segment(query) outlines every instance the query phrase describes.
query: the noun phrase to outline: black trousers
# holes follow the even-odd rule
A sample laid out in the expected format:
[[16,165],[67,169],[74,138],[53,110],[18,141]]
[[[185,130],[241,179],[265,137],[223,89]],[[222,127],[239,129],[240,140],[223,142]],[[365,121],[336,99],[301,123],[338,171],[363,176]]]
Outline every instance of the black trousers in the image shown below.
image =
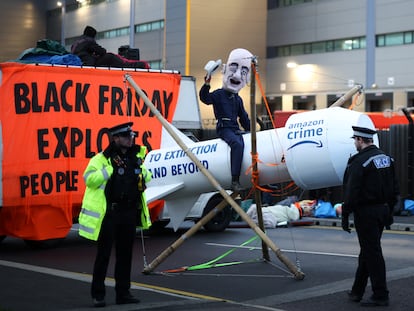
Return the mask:
[[384,227],[384,223],[388,216],[388,206],[382,204],[380,205],[361,206],[358,210],[354,212],[354,221],[360,247],[360,252],[358,260],[358,265],[352,290],[354,293],[363,296],[369,277],[371,284],[374,298],[381,299],[388,299],[388,291],[386,281],[386,271],[385,262],[382,251],[381,243],[381,239]]
[[93,298],[102,299],[105,297],[105,279],[113,245],[115,245],[115,268],[114,273],[116,285],[115,284],[116,297],[122,297],[129,294],[133,247],[136,231],[136,219],[137,211],[133,210],[120,212],[114,212],[109,210],[105,216],[97,243],[97,251],[93,271],[93,276],[91,288],[91,294]]
[[136,61],[128,62],[123,60],[116,55],[112,53],[107,53],[98,59],[97,58],[95,65],[99,67],[102,66],[107,66],[119,68],[139,68],[143,69],[147,68],[145,63],[140,61]]
[[217,132],[218,136],[222,139],[229,145],[231,149],[230,153],[231,165],[231,172],[232,176],[240,176],[243,157],[244,147],[244,142],[243,138],[241,134],[237,133],[237,130],[230,128],[226,128],[217,128]]

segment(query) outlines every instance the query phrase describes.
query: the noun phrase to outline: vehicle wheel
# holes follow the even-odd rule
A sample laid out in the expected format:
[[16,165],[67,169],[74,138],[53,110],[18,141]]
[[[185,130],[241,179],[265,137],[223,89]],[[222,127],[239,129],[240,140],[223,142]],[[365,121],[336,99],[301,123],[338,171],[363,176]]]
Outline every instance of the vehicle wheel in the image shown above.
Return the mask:
[[147,231],[149,233],[157,233],[162,232],[164,228],[168,225],[170,221],[168,220],[160,220],[158,221],[154,221],[150,227]]
[[[232,218],[231,208],[228,204],[227,206],[216,214],[214,218],[204,225],[205,229],[210,232],[220,232],[225,230],[228,226]],[[209,201],[204,209],[203,214],[203,218],[207,214],[213,209],[223,200],[222,196],[218,195],[219,196],[213,196]]]
[[30,248],[37,249],[46,249],[55,248],[59,246],[65,238],[55,238],[57,239],[38,240],[24,240],[24,241]]

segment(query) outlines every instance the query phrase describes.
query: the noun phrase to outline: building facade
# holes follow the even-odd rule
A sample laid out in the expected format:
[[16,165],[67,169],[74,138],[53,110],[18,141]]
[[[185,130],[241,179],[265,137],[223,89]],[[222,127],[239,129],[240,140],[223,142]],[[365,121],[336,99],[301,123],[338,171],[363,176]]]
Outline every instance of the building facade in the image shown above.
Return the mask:
[[277,110],[308,109],[317,109],[329,106],[356,84],[362,84],[365,90],[365,98],[354,109],[361,111],[397,111],[403,107],[412,107],[414,100],[414,77],[411,72],[414,65],[414,28],[410,14],[414,9],[414,2],[407,0],[296,0],[268,0],[267,33],[267,97],[273,108]]
[[44,38],[46,33],[46,25],[45,21],[46,9],[46,3],[42,0],[15,0],[13,1],[0,1],[0,39],[2,43],[0,46],[0,62],[8,61],[18,58],[21,52],[28,48],[35,46],[37,40]]
[[[173,69],[196,78],[198,89],[202,85],[205,72],[204,65],[210,60],[222,59],[225,63],[231,50],[240,47],[248,49],[258,57],[259,78],[271,110],[307,110],[328,107],[356,84],[363,84],[365,97],[353,108],[360,111],[397,111],[402,107],[412,107],[414,102],[414,78],[411,72],[414,65],[414,28],[411,15],[414,9],[414,1],[407,0],[223,0],[61,0],[64,10],[57,0],[16,0],[0,2],[1,21],[0,36],[5,43],[0,48],[0,62],[17,58],[22,51],[35,45],[37,40],[45,38],[61,41],[68,50],[87,24],[98,29],[98,43],[114,54],[122,44],[140,49],[141,59],[148,61],[153,69]],[[212,108],[201,104],[200,108],[206,127],[211,127],[214,118]],[[255,99],[259,114],[266,114],[261,97],[261,90],[257,87]],[[241,91],[247,110],[251,100],[250,91],[248,86]],[[221,74],[216,74],[212,80],[212,89],[221,87]]]
[[[258,57],[260,67],[264,72],[266,65],[266,24],[267,2],[263,0],[256,1],[242,0],[212,0],[208,1],[200,0],[95,0],[82,2],[73,0],[66,0],[66,10],[64,14],[64,22],[62,22],[62,8],[56,6],[56,1],[51,1],[47,13],[47,36],[55,40],[61,40],[62,25],[64,25],[64,39],[65,45],[69,50],[71,45],[82,33],[84,27],[89,24],[98,30],[97,41],[109,51],[116,53],[119,46],[126,45],[140,49],[141,59],[148,61],[153,69],[167,69],[178,70],[184,75],[195,76],[198,90],[204,82],[205,71],[204,66],[210,60],[221,59],[225,62],[231,50],[241,47],[249,50]],[[214,127],[214,116],[211,106],[200,105],[200,109],[206,129]],[[251,97],[247,86],[241,93],[248,110]],[[221,88],[221,74],[216,74],[212,80],[212,88]],[[256,98],[260,103],[260,95],[258,90]],[[263,72],[263,84],[266,78]],[[131,28],[133,33],[131,38]]]

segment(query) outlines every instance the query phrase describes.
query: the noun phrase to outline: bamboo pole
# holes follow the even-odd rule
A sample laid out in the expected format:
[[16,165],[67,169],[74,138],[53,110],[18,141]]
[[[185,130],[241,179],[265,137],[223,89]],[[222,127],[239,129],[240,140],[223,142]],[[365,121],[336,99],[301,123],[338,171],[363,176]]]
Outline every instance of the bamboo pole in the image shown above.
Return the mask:
[[357,84],[350,90],[342,96],[329,107],[330,108],[335,107],[339,107],[341,106],[349,99],[355,94],[358,92],[361,92],[363,88],[363,86],[359,84]]
[[192,161],[196,164],[198,168],[206,177],[214,187],[241,217],[259,236],[274,252],[279,259],[292,273],[297,280],[302,280],[305,276],[303,272],[298,269],[281,251],[251,219],[222,187],[218,182],[191,151],[174,131],[171,126],[160,113],[139,86],[135,82],[129,74],[125,74],[125,78],[131,85],[156,117],[167,131]]
[[[256,110],[255,95],[256,89],[255,84],[256,62],[256,58],[253,58],[251,64],[251,74],[250,97],[250,117],[251,124],[250,128],[251,134],[251,143],[252,165],[252,179],[254,179],[253,185],[255,185],[256,179],[255,181],[256,175],[258,178],[257,153],[257,144],[256,125],[256,121],[257,115]],[[262,209],[261,192],[256,186],[254,190],[255,197],[255,201],[259,228],[265,233],[264,225]],[[262,239],[262,253],[263,257],[266,261],[270,261],[269,252],[267,246]]]
[[[196,233],[199,229],[213,218],[216,214],[227,206],[229,204],[224,198],[217,206],[208,213],[199,221],[193,226],[184,234],[179,237],[176,241],[167,248],[148,265],[144,267],[143,274],[149,274],[170,255],[190,237]],[[230,196],[234,199],[239,193],[234,193]]]

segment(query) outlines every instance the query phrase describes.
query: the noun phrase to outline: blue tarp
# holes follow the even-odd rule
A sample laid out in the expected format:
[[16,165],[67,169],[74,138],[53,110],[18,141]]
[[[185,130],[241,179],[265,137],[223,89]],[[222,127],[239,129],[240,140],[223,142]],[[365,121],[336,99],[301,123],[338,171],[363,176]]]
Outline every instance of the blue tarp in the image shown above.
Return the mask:
[[40,63],[60,65],[68,65],[81,66],[83,61],[77,56],[68,52],[59,42],[53,40],[47,39],[43,39],[38,41],[36,47],[27,49],[21,53],[17,60],[13,60],[13,62],[28,63]]

